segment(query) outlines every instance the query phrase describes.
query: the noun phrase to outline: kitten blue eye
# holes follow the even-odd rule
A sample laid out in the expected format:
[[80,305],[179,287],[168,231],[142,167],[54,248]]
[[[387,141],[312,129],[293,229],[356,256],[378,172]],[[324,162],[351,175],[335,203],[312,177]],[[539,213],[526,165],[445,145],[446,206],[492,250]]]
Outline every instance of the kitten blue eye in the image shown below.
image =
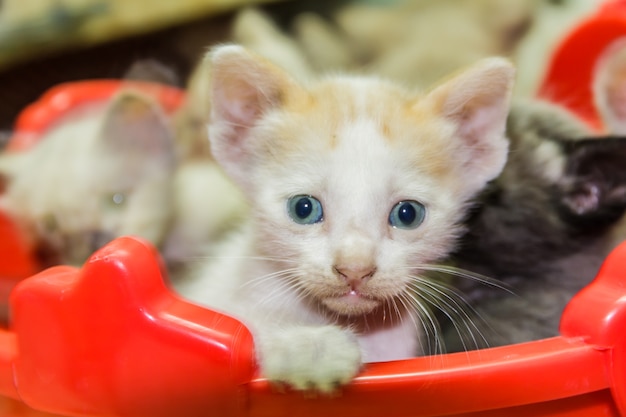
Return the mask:
[[419,202],[411,200],[401,201],[394,206],[389,215],[389,223],[392,227],[402,229],[413,229],[418,227],[424,220],[426,212],[426,208]]
[[321,202],[314,197],[306,195],[298,195],[288,199],[287,206],[290,218],[295,222],[299,224],[304,224],[308,225],[318,223],[323,220],[323,210]]
[[120,205],[124,203],[125,199],[125,195],[121,193],[114,193],[111,198],[112,202],[116,205]]
[[119,192],[113,192],[113,193],[105,195],[103,204],[107,208],[113,209],[117,209],[124,206],[126,199],[126,194]]

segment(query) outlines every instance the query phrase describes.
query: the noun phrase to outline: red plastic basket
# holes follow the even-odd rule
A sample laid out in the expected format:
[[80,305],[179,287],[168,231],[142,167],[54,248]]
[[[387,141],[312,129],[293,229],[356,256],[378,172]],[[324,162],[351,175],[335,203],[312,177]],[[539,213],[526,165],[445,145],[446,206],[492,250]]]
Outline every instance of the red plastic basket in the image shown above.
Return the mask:
[[94,254],[82,269],[61,266],[51,268],[21,282],[11,295],[11,329],[0,333],[0,394],[21,400],[36,409],[67,415],[136,417],[183,416],[309,416],[332,415],[368,417],[421,416],[626,416],[626,243],[610,254],[594,282],[573,299],[562,316],[561,337],[499,348],[367,365],[361,375],[337,396],[312,399],[294,392],[276,393],[256,371],[253,340],[245,326],[231,317],[188,303],[171,292],[164,283],[158,255],[150,244],[133,238],[120,238]]
[[[335,415],[361,417],[452,416],[475,417],[568,416],[573,417],[626,416],[626,243],[618,247],[605,262],[595,280],[569,303],[561,321],[561,336],[535,342],[462,353],[367,365],[361,374],[337,396],[312,398],[293,392],[275,393],[258,372],[254,359],[254,345],[250,332],[238,320],[185,301],[166,288],[159,254],[149,243],[135,238],[119,238],[93,255],[82,268],[53,267],[24,280],[10,294],[11,322],[9,330],[0,331],[0,393],[39,410],[70,416],[158,417],[163,416],[305,416]],[[591,101],[589,86],[592,62],[613,38],[626,34],[625,1],[609,3],[572,33],[555,55],[540,94],[566,106],[595,127],[601,127]],[[91,94],[90,81],[78,87],[80,99],[63,97],[65,85],[25,110],[18,122],[18,135],[11,149],[22,149],[64,111],[66,104],[109,97],[112,91]],[[35,267],[28,256],[1,260],[0,271],[14,266],[12,260],[22,259],[12,276],[29,275]],[[0,236],[16,236],[10,223],[0,217]],[[174,103],[183,99],[178,91]]]

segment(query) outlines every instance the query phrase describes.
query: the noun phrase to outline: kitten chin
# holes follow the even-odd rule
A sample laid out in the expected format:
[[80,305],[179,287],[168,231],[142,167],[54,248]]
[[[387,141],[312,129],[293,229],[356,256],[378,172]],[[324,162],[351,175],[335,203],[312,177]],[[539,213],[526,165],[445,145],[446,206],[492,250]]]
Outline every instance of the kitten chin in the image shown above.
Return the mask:
[[469,202],[504,167],[508,144],[503,136],[514,74],[509,62],[497,58],[484,60],[437,85],[426,94],[412,92],[385,80],[356,76],[336,76],[313,80],[304,86],[279,66],[237,45],[226,45],[213,49],[206,58],[206,97],[210,97],[209,137],[214,158],[249,200],[249,220],[244,229],[211,255],[211,259],[179,290],[189,298],[239,317],[252,331],[257,346],[260,370],[272,382],[285,382],[299,389],[331,390],[355,376],[363,361],[393,360],[418,355],[418,343],[425,338],[422,328],[436,326],[427,306],[443,289],[423,276],[423,270],[444,258],[455,246]]

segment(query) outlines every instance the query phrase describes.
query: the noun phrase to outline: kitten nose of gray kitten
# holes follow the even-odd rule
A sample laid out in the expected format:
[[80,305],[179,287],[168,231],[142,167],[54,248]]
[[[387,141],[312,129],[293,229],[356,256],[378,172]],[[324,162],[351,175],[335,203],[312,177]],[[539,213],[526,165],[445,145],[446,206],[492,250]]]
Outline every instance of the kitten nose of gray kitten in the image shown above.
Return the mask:
[[358,265],[354,266],[348,265],[345,266],[341,265],[337,265],[333,267],[333,269],[337,276],[345,280],[350,286],[354,290],[366,282],[373,276],[376,271],[376,267],[369,265]]

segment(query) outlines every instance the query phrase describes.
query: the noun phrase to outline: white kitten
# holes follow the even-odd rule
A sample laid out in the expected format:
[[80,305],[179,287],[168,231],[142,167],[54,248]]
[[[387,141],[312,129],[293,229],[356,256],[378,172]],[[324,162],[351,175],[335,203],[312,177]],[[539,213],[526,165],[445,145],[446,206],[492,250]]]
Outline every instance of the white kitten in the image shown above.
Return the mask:
[[43,267],[59,263],[80,265],[96,250],[114,238],[124,235],[137,235],[158,246],[168,265],[176,266],[203,252],[203,248],[219,237],[245,210],[241,195],[210,157],[204,155],[179,157],[187,145],[179,143],[170,126],[170,121],[155,99],[129,89],[124,89],[110,100],[73,110],[42,135],[39,144],[31,150],[0,154],[0,172],[8,178],[8,188],[0,197],[0,208],[8,212],[20,225],[35,252],[41,259]]
[[410,93],[390,83],[373,78],[339,77],[324,79],[305,88],[278,67],[239,46],[221,46],[209,54],[211,114],[209,134],[214,156],[250,200],[250,220],[222,249],[217,259],[208,262],[195,278],[178,286],[183,295],[241,318],[254,332],[262,374],[272,381],[286,382],[298,389],[315,388],[326,392],[352,379],[364,361],[387,361],[419,355],[421,328],[429,323],[425,298],[442,289],[421,275],[452,250],[469,200],[500,172],[506,160],[507,142],[503,137],[514,70],[502,59],[487,59],[423,95]]
[[0,197],[0,207],[16,219],[35,248],[44,248],[52,258],[44,260],[44,266],[57,263],[80,264],[96,249],[113,238],[122,235],[137,235],[156,243],[162,241],[171,213],[171,181],[175,163],[173,136],[160,109],[149,100],[129,91],[119,95],[110,102],[83,107],[68,114],[48,130],[32,150],[0,156],[0,171],[9,178],[7,189]]

